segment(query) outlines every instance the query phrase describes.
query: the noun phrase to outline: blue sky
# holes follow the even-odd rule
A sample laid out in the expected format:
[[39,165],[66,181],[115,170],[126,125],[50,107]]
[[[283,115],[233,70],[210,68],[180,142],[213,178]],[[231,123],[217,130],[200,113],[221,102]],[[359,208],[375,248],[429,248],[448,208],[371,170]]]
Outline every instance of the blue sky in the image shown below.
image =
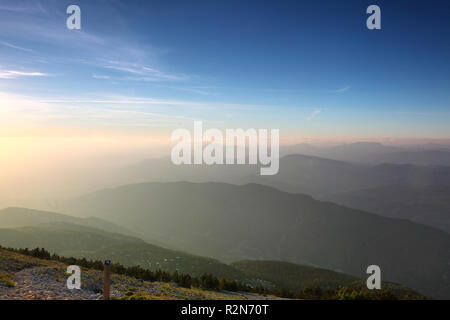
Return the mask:
[[[32,1],[2,0],[0,4],[0,123],[3,127],[1,134],[19,134],[32,128],[39,130],[55,128],[54,134],[63,134],[64,129],[136,132],[165,132],[181,126],[191,126],[193,120],[203,120],[215,127],[249,127],[280,128],[282,135],[299,138],[450,138],[450,3],[446,1],[244,1],[129,1],[109,0],[72,1],[52,0]],[[382,30],[367,30],[365,9],[372,4],[381,6]],[[74,3],[81,7],[82,30],[66,29],[66,7]]]

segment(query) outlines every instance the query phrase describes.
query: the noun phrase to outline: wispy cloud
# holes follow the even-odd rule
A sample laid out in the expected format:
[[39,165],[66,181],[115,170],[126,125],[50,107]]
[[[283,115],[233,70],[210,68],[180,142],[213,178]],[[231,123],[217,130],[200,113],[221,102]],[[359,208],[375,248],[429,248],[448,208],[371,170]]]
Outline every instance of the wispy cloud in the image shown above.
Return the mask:
[[15,45],[8,42],[2,41],[0,41],[0,44],[7,47],[23,51],[30,52],[34,52],[34,50],[18,46]]
[[426,112],[408,111],[398,111],[393,113],[396,113],[394,114],[405,115],[424,116],[440,116],[449,115],[449,112]]
[[[52,124],[59,126],[63,123],[78,125],[82,125],[89,124],[94,127],[98,125],[105,126],[129,126],[133,127],[140,126],[167,125],[179,123],[181,121],[188,121],[192,122],[195,119],[185,115],[160,111],[157,109],[143,108],[138,105],[131,107],[128,103],[134,103],[133,99],[103,100],[81,100],[73,99],[49,100],[36,97],[19,95],[0,92],[0,101],[2,101],[2,107],[0,110],[0,124],[5,125],[10,125],[16,123],[25,125],[30,124],[34,125],[45,124],[46,126]],[[153,102],[157,106],[164,101],[155,101]],[[111,105],[113,101],[118,105]],[[8,121],[3,124],[2,121]]]
[[111,77],[107,75],[104,75],[92,74],[92,78],[97,79],[111,79]]
[[15,79],[21,77],[43,77],[48,76],[48,74],[40,72],[28,72],[13,70],[4,70],[0,69],[0,78],[3,79]]
[[190,77],[184,74],[178,75],[165,73],[158,70],[152,67],[135,63],[131,63],[122,61],[110,61],[103,67],[110,69],[121,72],[126,74],[130,74],[133,76],[127,76],[122,79],[128,80],[139,81],[185,81],[190,79]]
[[343,93],[349,91],[351,88],[351,86],[346,86],[341,88],[340,88],[331,92],[335,93]]
[[317,109],[313,111],[307,118],[308,121],[310,121],[321,113],[322,111],[321,109]]
[[8,2],[1,4],[0,5],[0,11],[21,12],[46,12],[46,11],[40,2],[41,1],[36,1],[25,4],[18,5],[17,1],[13,1],[15,2]]
[[[186,82],[195,79],[195,77],[172,69],[163,70],[163,68],[155,64],[159,59],[155,59],[162,51],[148,43],[140,42],[133,38],[133,33],[126,28],[121,29],[116,33],[100,33],[85,29],[75,31],[65,28],[65,20],[67,16],[63,7],[51,5],[50,1],[46,2],[37,0],[29,3],[21,4],[14,0],[1,0],[0,10],[7,10],[15,13],[6,15],[0,19],[0,47],[11,48],[10,52],[2,53],[2,66],[0,66],[0,79],[15,79],[21,77],[33,77],[46,76],[51,71],[42,69],[37,63],[43,59],[49,60],[49,68],[58,69],[59,73],[64,74],[66,79],[54,80],[63,82],[87,67],[92,67],[89,73],[91,82],[95,79],[108,81],[113,84],[129,82],[128,86],[135,86],[134,82],[148,83],[152,85],[159,83]],[[37,69],[42,72],[20,72],[15,70],[27,71],[17,66],[15,55],[20,51],[30,54],[21,61],[28,60],[28,69]],[[107,8],[113,19],[121,19],[121,14],[116,7],[112,5]],[[68,52],[63,57],[59,56],[54,52]],[[197,90],[199,95],[207,92],[197,89],[188,89]],[[93,8],[98,8],[98,4],[92,4]],[[44,10],[49,14],[40,14]]]
[[144,97],[98,94],[84,98],[64,96],[64,98],[52,97],[26,96],[18,94],[12,94],[0,91],[0,100],[2,104],[0,111],[0,125],[19,125],[49,126],[54,125],[59,127],[64,126],[79,126],[95,128],[99,126],[106,127],[113,127],[120,126],[132,130],[136,127],[142,127],[183,125],[190,126],[194,120],[205,119],[209,122],[222,122],[226,115],[239,109],[239,115],[246,115],[254,117],[256,111],[275,108],[266,106],[214,103],[179,100],[157,99],[149,97]]
[[207,90],[209,88],[207,87],[189,87],[169,86],[161,86],[161,85],[157,87],[171,89],[188,92],[206,96],[216,96],[220,94],[216,92],[211,92]]

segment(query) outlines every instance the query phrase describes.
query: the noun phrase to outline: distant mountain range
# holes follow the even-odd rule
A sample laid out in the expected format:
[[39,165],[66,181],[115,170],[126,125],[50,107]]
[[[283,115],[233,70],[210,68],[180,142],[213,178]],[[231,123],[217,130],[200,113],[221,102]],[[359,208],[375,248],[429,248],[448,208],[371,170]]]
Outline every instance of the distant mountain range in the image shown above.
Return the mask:
[[170,158],[150,159],[135,165],[126,167],[116,173],[118,181],[123,183],[158,182],[174,182],[178,181],[201,182],[220,182],[236,184],[257,183],[276,187],[284,191],[309,194],[315,197],[320,197],[338,192],[350,191],[399,184],[417,187],[432,185],[450,185],[450,166],[425,166],[406,164],[394,164],[364,165],[299,154],[291,154],[280,158],[280,170],[278,174],[273,176],[260,176],[258,165],[173,165]]
[[280,170],[278,174],[273,176],[265,176],[253,175],[250,181],[276,187],[284,191],[300,193],[305,193],[317,197],[322,197],[326,199],[327,195],[339,192],[346,192],[383,186],[394,185],[406,185],[416,187],[420,187],[432,185],[450,185],[450,167],[435,167],[395,164],[384,164],[373,166],[366,166],[351,164],[346,162],[302,155],[289,155],[280,159]]
[[70,201],[66,206],[69,213],[87,215],[96,215],[167,244],[185,251],[230,262],[244,259],[281,260],[339,271],[364,278],[367,265],[376,264],[381,267],[384,280],[400,283],[434,297],[450,297],[450,234],[425,226],[404,220],[388,218],[326,202],[317,201],[306,195],[286,193],[269,187],[253,184],[239,186],[220,183],[196,183],[179,182],[175,183],[143,183],[102,190]]
[[342,144],[333,146],[315,145],[306,143],[284,146],[279,150],[282,155],[299,154],[321,157],[336,160],[354,162],[358,162],[368,156],[379,155],[405,150],[403,148],[392,146],[386,146],[380,143],[374,142],[354,142],[356,143]]
[[431,145],[411,147],[404,147],[388,146],[375,142],[357,142],[355,143],[345,144],[334,146],[318,146],[305,143],[282,147],[280,151],[282,155],[299,154],[322,157],[324,158],[349,162],[374,165],[386,163],[401,164],[408,164],[432,166],[450,166],[450,146],[440,145]]
[[348,192],[377,187],[393,185],[402,185],[414,187],[422,187],[434,185],[441,186],[450,185],[450,167],[434,166],[421,166],[405,164],[385,164],[369,166],[311,156],[297,154],[293,154],[280,158],[280,170],[278,174],[273,176],[260,176],[257,165],[183,165],[177,166],[172,164],[169,158],[154,159],[145,161],[137,165],[124,168],[119,174],[124,177],[120,181],[137,182],[174,182],[178,181],[201,182],[222,182],[236,184],[256,183],[275,187],[283,191],[307,194],[325,199],[327,195],[339,192]]

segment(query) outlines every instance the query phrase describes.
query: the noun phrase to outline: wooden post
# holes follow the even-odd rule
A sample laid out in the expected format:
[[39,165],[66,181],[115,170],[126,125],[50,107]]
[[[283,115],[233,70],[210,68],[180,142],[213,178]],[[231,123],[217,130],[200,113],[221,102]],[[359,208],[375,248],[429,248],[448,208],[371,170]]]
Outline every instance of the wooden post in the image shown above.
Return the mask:
[[109,300],[110,298],[110,260],[105,260],[104,265],[104,277],[103,296],[103,300]]

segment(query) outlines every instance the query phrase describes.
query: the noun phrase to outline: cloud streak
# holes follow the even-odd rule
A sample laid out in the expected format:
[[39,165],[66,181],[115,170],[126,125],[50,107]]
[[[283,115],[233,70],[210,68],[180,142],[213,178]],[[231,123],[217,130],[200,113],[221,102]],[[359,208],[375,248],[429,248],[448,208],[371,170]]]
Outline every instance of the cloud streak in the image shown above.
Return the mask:
[[7,47],[23,51],[28,52],[34,52],[34,50],[18,46],[12,44],[8,42],[2,41],[0,41],[0,44]]
[[189,76],[182,74],[181,75],[169,74],[162,72],[154,68],[149,66],[132,63],[121,61],[111,61],[105,65],[104,64],[104,68],[111,69],[123,73],[133,75],[122,78],[126,80],[139,81],[184,81],[191,80]]
[[322,111],[321,109],[317,109],[313,111],[307,118],[308,121],[310,121],[321,113]]
[[343,87],[333,91],[333,93],[343,93],[349,91],[351,88],[351,86],[347,86]]
[[[115,126],[136,127],[141,127],[159,125],[171,125],[185,121],[191,122],[195,119],[185,115],[161,111],[157,108],[143,108],[139,105],[131,106],[128,100],[78,100],[74,99],[48,100],[36,97],[19,95],[0,92],[0,101],[2,101],[2,107],[0,111],[0,124],[4,126],[12,125],[17,126],[23,125],[28,126],[44,125],[46,127],[50,125],[55,125],[59,127],[63,124],[68,125],[83,126],[87,125],[93,128],[100,126],[115,127]],[[155,106],[158,107],[162,101],[154,101]],[[117,105],[112,104],[115,101]]]
[[111,77],[107,75],[104,75],[92,74],[92,78],[97,79],[111,79]]
[[28,72],[13,70],[4,70],[0,69],[0,79],[14,79],[22,77],[44,77],[49,76],[48,74],[40,72]]
[[20,5],[18,6],[16,1],[12,2],[7,2],[5,3],[0,5],[0,11],[21,12],[28,12],[26,13],[33,12],[46,12],[42,5],[39,1],[32,2],[27,5]]

